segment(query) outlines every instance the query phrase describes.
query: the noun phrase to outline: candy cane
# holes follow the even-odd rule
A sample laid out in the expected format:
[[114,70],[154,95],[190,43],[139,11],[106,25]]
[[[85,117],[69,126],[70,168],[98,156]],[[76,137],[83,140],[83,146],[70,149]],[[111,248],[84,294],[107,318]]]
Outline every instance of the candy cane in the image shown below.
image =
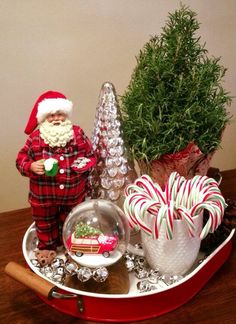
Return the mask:
[[210,232],[214,232],[221,222],[221,213],[220,208],[217,208],[216,204],[214,207],[213,205],[206,202],[202,203],[200,203],[195,211],[196,212],[198,213],[204,210],[204,209],[208,210],[209,214],[209,218],[200,235],[201,240],[202,239],[205,238],[208,233]]
[[133,205],[132,203],[128,206],[131,206],[130,210],[129,207],[127,210],[127,205],[125,201],[125,209],[124,207],[125,212],[128,217],[128,220],[131,225],[131,227],[142,228],[146,233],[150,235],[152,233],[151,230],[142,219],[143,218],[139,217],[139,213],[137,213],[137,207],[138,205],[138,210],[143,203],[144,205],[144,201],[140,200],[138,202],[134,202],[137,204]]
[[203,177],[196,175],[198,176],[196,176],[190,180],[191,186],[191,190],[189,200],[190,200],[190,204],[189,208],[191,208],[199,199],[199,194],[201,190],[204,185],[205,177]]
[[[132,184],[126,187],[125,192],[126,198],[124,204],[124,210],[129,222],[130,226],[141,228],[146,233],[150,235],[152,234],[154,238],[158,238],[161,227],[165,224],[165,231],[167,239],[173,239],[173,220],[179,218],[186,222],[190,236],[194,236],[195,232],[193,217],[202,212],[205,208],[209,213],[209,218],[200,235],[203,239],[209,232],[213,232],[218,227],[222,220],[224,211],[226,204],[216,181],[205,176],[196,176],[189,180],[186,179],[174,171],[170,176],[163,191],[159,185],[153,182],[149,176],[144,175],[139,178]],[[150,222],[149,217],[154,217],[154,221]],[[151,229],[149,223],[154,223]]]
[[[162,197],[161,191],[161,189],[159,193],[157,189],[158,188],[155,188],[154,184],[149,176],[145,175],[141,176],[141,178],[136,180],[135,183],[136,185],[141,187],[147,192],[149,196],[154,198],[155,199],[159,199],[159,196]],[[165,200],[163,196],[163,198],[163,203]]]
[[183,181],[180,187],[176,197],[176,201],[177,205],[181,206],[182,205],[186,206],[186,196],[185,192],[187,184],[187,180]]
[[193,219],[191,215],[186,208],[182,207],[179,207],[177,210],[177,211],[186,222],[188,228],[188,232],[191,237],[194,237],[195,229],[195,227]]
[[157,239],[158,239],[159,235],[160,227],[161,229],[162,224],[165,214],[166,209],[166,205],[162,205],[158,212],[156,219],[155,217],[154,228],[154,232],[153,230],[154,238]]
[[124,211],[127,217],[130,227],[133,228],[137,227],[137,223],[135,219],[135,217],[133,217],[132,209],[131,207],[131,203],[132,197],[127,197],[124,202]]

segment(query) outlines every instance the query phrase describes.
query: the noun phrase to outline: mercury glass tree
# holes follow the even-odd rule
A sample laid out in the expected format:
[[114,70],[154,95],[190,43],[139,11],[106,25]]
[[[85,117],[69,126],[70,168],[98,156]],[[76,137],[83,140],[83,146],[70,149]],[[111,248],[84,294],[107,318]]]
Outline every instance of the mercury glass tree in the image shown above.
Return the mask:
[[92,142],[93,148],[97,156],[97,164],[90,176],[91,197],[110,200],[123,208],[123,201],[124,199],[123,192],[126,185],[133,182],[137,176],[132,162],[128,157],[128,151],[125,145],[122,135],[122,131],[121,116],[115,91],[113,84],[109,82],[105,82],[101,88],[98,105],[96,111],[93,135],[91,140]]

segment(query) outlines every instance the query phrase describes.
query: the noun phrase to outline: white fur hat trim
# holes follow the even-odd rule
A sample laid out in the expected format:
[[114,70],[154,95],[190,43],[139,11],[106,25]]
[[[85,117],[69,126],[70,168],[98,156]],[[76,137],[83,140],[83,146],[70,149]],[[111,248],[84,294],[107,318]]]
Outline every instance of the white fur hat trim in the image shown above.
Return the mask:
[[48,114],[53,114],[60,111],[61,112],[65,113],[68,117],[69,118],[71,118],[72,114],[73,107],[73,103],[67,99],[59,98],[51,98],[49,99],[45,99],[41,101],[38,105],[37,115],[36,116],[38,123],[39,123],[43,122]]

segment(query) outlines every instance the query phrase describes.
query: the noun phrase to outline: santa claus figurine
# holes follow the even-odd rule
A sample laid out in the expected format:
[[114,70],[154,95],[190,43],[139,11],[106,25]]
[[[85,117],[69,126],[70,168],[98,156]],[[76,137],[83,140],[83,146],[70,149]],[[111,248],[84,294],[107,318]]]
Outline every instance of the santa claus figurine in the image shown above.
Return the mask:
[[39,97],[34,106],[25,129],[25,133],[29,135],[23,148],[19,151],[16,162],[17,168],[22,175],[29,177],[30,181],[29,202],[31,206],[32,213],[32,217],[35,222],[37,235],[39,241],[36,255],[41,264],[47,264],[51,258],[52,254],[56,256],[52,251],[56,251],[57,247],[62,246],[62,226],[67,216],[73,207],[85,200],[89,170],[95,165],[96,159],[93,153],[91,144],[81,128],[72,124],[70,119],[72,114],[72,102],[67,99],[63,94],[53,91],[48,91]]

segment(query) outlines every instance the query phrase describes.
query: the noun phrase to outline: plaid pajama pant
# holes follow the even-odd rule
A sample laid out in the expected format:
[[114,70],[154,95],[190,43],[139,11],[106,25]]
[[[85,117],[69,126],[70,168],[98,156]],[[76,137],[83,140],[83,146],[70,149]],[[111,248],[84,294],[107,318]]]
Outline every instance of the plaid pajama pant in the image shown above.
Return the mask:
[[32,205],[31,209],[32,213],[32,217],[35,222],[37,235],[39,240],[38,247],[41,250],[45,249],[50,250],[56,250],[57,246],[63,245],[62,238],[62,230],[64,222],[71,210],[75,206],[62,206],[40,207],[33,207]]

